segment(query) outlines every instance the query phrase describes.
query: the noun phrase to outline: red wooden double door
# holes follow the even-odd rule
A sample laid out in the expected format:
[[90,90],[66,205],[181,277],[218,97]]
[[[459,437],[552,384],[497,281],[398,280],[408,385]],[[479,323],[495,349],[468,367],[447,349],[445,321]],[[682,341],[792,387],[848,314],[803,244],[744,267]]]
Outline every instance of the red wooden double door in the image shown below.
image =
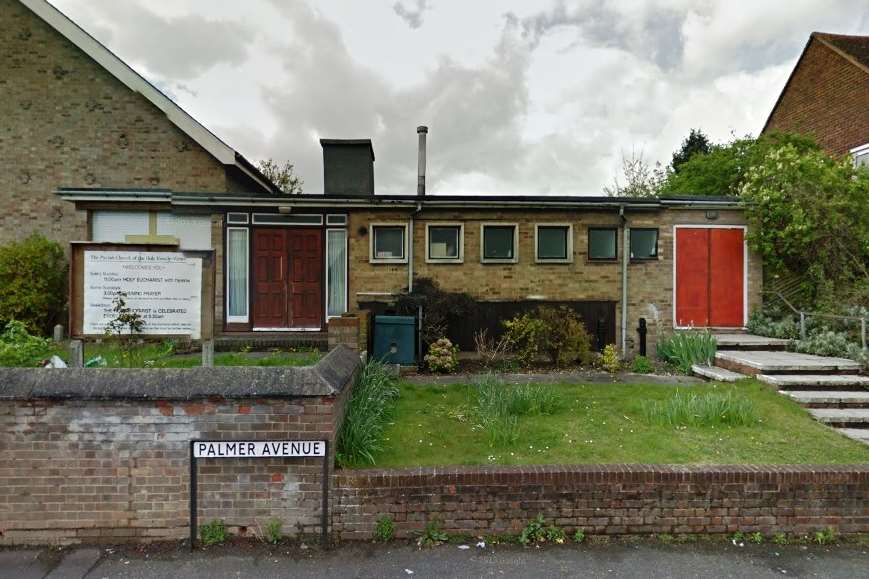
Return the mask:
[[675,297],[676,325],[680,327],[742,327],[745,322],[745,251],[743,228],[716,227],[712,228],[677,227],[675,233],[676,250]]
[[286,329],[318,329],[322,327],[323,309],[322,277],[323,270],[322,231],[318,229],[300,229],[264,228],[253,230],[253,328]]

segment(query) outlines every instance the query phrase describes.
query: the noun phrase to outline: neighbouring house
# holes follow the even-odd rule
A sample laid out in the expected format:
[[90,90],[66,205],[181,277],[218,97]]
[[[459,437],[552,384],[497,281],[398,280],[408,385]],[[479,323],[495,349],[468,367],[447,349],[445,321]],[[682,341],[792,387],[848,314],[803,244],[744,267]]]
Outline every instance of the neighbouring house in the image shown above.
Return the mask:
[[856,163],[869,166],[869,36],[852,36],[814,32],[810,37],[764,126],[762,133],[777,132],[803,133],[813,136],[825,150],[834,155],[852,154]]
[[[462,348],[472,348],[472,331],[483,326],[498,331],[501,320],[538,303],[556,303],[575,308],[601,346],[615,342],[628,356],[638,352],[637,327],[646,320],[650,355],[659,336],[678,327],[742,328],[761,300],[762,268],[759,257],[748,250],[746,221],[737,200],[730,197],[640,199],[591,196],[545,196],[425,195],[426,127],[419,127],[419,178],[406,195],[376,195],[374,178],[375,151],[370,140],[321,139],[324,164],[324,192],[284,197],[247,162],[65,17],[41,0],[2,0],[3,47],[16,56],[0,81],[13,95],[4,100],[4,151],[11,131],[24,148],[8,151],[5,193],[32,221],[6,222],[9,237],[40,229],[57,239],[87,241],[108,246],[208,252],[213,268],[204,284],[209,293],[208,322],[217,338],[285,342],[292,339],[325,344],[327,327],[343,316],[365,310],[384,312],[420,278],[432,278],[446,290],[468,292],[478,304],[458,339]],[[46,218],[36,206],[57,211]]]
[[[17,239],[37,231],[58,242],[87,238],[89,224],[86,213],[59,199],[53,192],[60,186],[79,185],[94,188],[155,188],[217,192],[240,191],[254,192],[267,196],[278,189],[249,162],[45,0],[0,0],[0,167],[0,201],[5,209],[0,219],[0,242]],[[186,226],[172,213],[159,214],[152,228],[168,235]]]

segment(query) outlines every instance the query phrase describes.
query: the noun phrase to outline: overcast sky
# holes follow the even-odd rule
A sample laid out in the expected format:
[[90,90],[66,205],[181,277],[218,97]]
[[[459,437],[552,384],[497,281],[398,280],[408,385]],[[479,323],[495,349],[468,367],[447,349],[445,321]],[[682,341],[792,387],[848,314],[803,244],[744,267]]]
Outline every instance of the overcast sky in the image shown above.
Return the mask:
[[869,35],[869,13],[864,0],[665,0],[585,1],[473,0],[52,0],[54,4],[175,100],[192,115],[252,161],[267,157],[294,162],[308,193],[322,193],[322,157],[318,138],[372,138],[376,155],[375,180],[377,193],[412,194],[416,188],[416,125],[429,125],[429,192],[440,193],[562,194],[597,195],[619,170],[621,155],[641,152],[646,160],[666,162],[693,126],[719,141],[759,131],[812,30]]

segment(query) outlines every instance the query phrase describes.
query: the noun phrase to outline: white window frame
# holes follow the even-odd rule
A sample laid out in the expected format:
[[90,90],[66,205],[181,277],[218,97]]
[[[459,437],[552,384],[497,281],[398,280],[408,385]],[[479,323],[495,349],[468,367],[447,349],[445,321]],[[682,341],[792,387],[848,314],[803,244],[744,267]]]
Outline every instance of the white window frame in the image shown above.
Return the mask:
[[865,155],[869,155],[869,143],[856,147],[850,150],[851,155],[855,166],[857,166],[858,157],[861,157]]
[[[369,224],[369,263],[374,264],[404,264],[408,263],[408,222],[375,222]],[[377,258],[375,255],[375,230],[380,227],[399,227],[403,229],[403,257],[399,258]]]
[[[425,259],[426,263],[441,264],[462,264],[464,261],[464,224],[460,222],[431,222],[426,224],[425,229]],[[432,258],[430,255],[430,236],[429,229],[432,227],[450,227],[459,229],[457,246],[458,252],[458,257],[442,258]]]
[[[253,213],[252,220],[252,224],[256,225],[273,226],[313,227],[319,227],[323,225],[323,214],[297,214],[275,213]],[[302,223],[294,222],[292,218],[317,218],[316,222],[306,222]],[[280,216],[286,219],[286,221],[268,221],[268,217],[276,217]],[[262,221],[265,217],[266,221]]]
[[[227,227],[226,247],[225,256],[226,288],[226,302],[225,306],[226,318],[226,323],[249,323],[250,317],[250,309],[251,298],[250,291],[251,286],[250,279],[251,266],[250,251],[251,235],[249,227]],[[245,305],[245,316],[234,316],[230,315],[230,295],[229,270],[229,236],[231,230],[239,230],[245,232],[245,276],[247,280],[248,289],[247,302]]]
[[[480,224],[480,262],[486,264],[514,264],[519,262],[519,228],[518,223],[492,222],[485,222]],[[514,229],[513,242],[513,259],[494,259],[485,257],[485,240],[484,233],[486,227],[511,227]]]
[[[543,264],[564,264],[573,262],[573,225],[570,223],[535,223],[534,250],[535,262]],[[538,232],[541,227],[544,228],[567,228],[566,251],[566,258],[540,258],[538,252],[538,241],[539,237]]]
[[341,317],[341,315],[328,315],[329,285],[328,267],[329,245],[329,232],[334,231],[344,232],[344,247],[345,255],[344,264],[345,290],[343,298],[343,310],[346,314],[348,310],[349,298],[349,281],[348,277],[349,273],[348,269],[349,253],[349,234],[348,229],[341,227],[326,228],[325,249],[325,260],[326,260],[324,276],[325,280],[324,307],[327,321],[336,318]]
[[[244,225],[249,224],[250,220],[250,214],[243,212],[227,212],[226,216],[226,220],[227,224],[237,225],[235,224]],[[231,216],[240,216],[235,219]]]
[[328,214],[326,217],[326,226],[342,227],[348,224],[348,214]]

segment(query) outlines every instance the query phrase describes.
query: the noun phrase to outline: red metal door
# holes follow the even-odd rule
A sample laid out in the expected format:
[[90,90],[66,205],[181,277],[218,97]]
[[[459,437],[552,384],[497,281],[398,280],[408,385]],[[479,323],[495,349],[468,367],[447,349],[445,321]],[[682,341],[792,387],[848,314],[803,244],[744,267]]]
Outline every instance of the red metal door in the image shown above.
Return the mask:
[[710,230],[710,304],[709,325],[716,327],[743,327],[744,318],[744,230],[716,228]]
[[684,327],[689,326],[706,327],[709,323],[709,229],[693,228],[676,228],[676,325]]
[[287,237],[285,229],[254,229],[253,244],[254,261],[253,266],[254,282],[253,322],[255,327],[264,328],[288,328],[287,279]]
[[322,287],[323,255],[322,250],[323,244],[322,231],[318,229],[294,229],[288,231],[290,271],[289,287],[290,299],[290,326],[294,328],[321,328],[323,320],[323,294]]
[[742,228],[676,228],[676,325],[684,327],[742,327],[744,323],[744,233]]

